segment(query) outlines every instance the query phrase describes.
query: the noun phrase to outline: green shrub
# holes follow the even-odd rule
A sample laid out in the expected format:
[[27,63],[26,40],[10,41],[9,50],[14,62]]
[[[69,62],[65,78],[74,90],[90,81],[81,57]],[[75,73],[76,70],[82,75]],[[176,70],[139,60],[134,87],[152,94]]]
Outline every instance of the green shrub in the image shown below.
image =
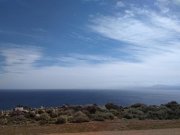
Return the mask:
[[119,117],[121,113],[120,112],[120,111],[114,109],[110,109],[110,111],[114,116],[118,116]]
[[50,117],[47,113],[44,113],[40,114],[38,121],[39,120],[40,120],[39,123],[40,125],[44,125],[49,123],[50,119]]
[[101,115],[93,114],[90,116],[93,121],[104,121],[105,120],[103,116]]
[[44,125],[49,124],[49,122],[44,120],[40,120],[39,123],[40,125]]
[[141,103],[137,103],[132,105],[131,104],[131,108],[137,108],[146,107],[146,105]]
[[82,106],[69,106],[69,109],[71,109],[75,111],[76,112],[81,111],[82,110]]
[[155,105],[151,105],[147,107],[147,113],[149,111],[153,111],[154,112],[159,110],[159,107]]
[[95,113],[96,117],[100,118],[101,116],[104,120],[105,119],[113,120],[114,119],[114,115],[110,112],[102,112],[98,111]]
[[57,111],[53,109],[54,110],[51,110],[47,113],[49,114],[51,118],[55,118],[58,117],[58,112]]
[[112,103],[108,103],[105,105],[106,109],[110,110],[111,109],[115,109],[116,110],[121,109],[123,108],[119,106]]
[[106,119],[113,120],[114,119],[114,115],[113,114],[109,112],[110,113],[106,113],[102,116]]
[[155,110],[151,111],[148,111],[147,116],[148,119],[158,119],[163,120],[171,118],[172,120],[171,115],[172,113],[173,115],[172,114],[173,117],[177,115],[174,115],[172,110],[169,108],[163,105],[160,106],[160,107]]
[[39,120],[47,121],[50,120],[50,116],[46,113],[42,113],[39,118]]
[[83,109],[87,111],[91,114],[95,114],[95,112],[100,108],[98,106],[94,104],[95,105],[89,106],[88,106],[84,108]]
[[126,113],[126,115],[125,113],[123,117],[127,119],[133,119],[134,118],[133,114]]
[[45,110],[43,109],[38,109],[37,112],[39,114],[41,114],[45,113]]
[[129,108],[125,110],[124,109],[123,116],[124,118],[131,119],[136,118],[141,119],[145,119],[146,116],[143,111],[139,110],[135,108]]
[[66,123],[66,119],[68,119],[64,116],[61,116],[57,118],[56,124],[62,124]]
[[178,103],[176,101],[172,101],[164,105],[167,107],[173,110],[175,110],[180,107]]
[[24,115],[24,112],[20,111],[12,111],[12,113],[11,111],[9,115],[12,117],[15,116]]
[[8,122],[7,118],[0,118],[0,125],[6,125]]
[[62,112],[62,110],[58,112],[58,115],[64,115],[71,116],[76,112],[72,109],[67,109],[69,110],[63,110]]
[[75,123],[89,122],[89,117],[88,119],[87,115],[80,111],[76,113],[75,114],[70,120],[70,122]]
[[20,115],[16,116],[12,116],[8,118],[8,122],[10,123],[17,124],[22,124],[27,122],[27,120],[24,115]]
[[159,119],[160,116],[159,115],[157,112],[150,111],[147,113],[147,117],[150,119],[154,119],[155,120]]
[[25,113],[25,117],[29,119],[33,119],[37,116],[36,115],[35,111],[31,111],[27,113]]
[[148,106],[144,104],[140,103],[138,103],[131,105],[130,109],[131,108],[134,108],[139,110],[145,113],[149,112],[148,111]]

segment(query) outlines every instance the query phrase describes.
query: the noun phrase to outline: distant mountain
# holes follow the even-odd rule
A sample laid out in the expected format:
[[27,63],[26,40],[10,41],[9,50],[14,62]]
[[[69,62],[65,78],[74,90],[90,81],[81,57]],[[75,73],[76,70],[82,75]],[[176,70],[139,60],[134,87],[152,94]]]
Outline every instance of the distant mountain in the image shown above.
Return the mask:
[[150,88],[152,88],[166,90],[180,90],[180,86],[176,86],[168,85],[155,85]]
[[180,86],[176,85],[177,86],[167,85],[160,84],[156,85],[150,86],[146,86],[132,87],[128,87],[123,89],[132,90],[136,90],[134,91],[138,90],[137,91],[141,90],[139,91],[150,90],[180,90]]

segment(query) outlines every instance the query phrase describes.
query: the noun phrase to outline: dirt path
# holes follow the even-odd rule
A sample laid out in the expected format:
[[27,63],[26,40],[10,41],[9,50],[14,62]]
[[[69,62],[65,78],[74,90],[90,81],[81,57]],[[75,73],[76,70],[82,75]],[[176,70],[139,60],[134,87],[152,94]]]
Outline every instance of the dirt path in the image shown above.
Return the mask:
[[[42,125],[44,126],[36,125],[15,125],[17,126],[9,125],[0,127],[0,135],[180,135],[180,120],[115,120],[113,121],[96,122],[78,123],[71,123],[59,125],[51,124],[53,125]],[[162,129],[160,130],[151,130],[153,129]],[[67,134],[69,133],[73,133],[74,134]]]
[[73,133],[57,134],[47,134],[50,135],[180,135],[180,129],[156,129],[154,130],[140,130],[124,131],[110,131],[100,132],[96,132],[80,133]]

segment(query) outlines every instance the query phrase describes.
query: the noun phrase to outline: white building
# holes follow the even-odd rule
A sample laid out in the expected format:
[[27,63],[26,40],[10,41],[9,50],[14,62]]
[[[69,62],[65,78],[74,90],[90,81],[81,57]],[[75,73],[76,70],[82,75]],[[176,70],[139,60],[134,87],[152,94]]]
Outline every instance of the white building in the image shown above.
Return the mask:
[[13,110],[18,111],[24,111],[24,108],[22,107],[17,107]]

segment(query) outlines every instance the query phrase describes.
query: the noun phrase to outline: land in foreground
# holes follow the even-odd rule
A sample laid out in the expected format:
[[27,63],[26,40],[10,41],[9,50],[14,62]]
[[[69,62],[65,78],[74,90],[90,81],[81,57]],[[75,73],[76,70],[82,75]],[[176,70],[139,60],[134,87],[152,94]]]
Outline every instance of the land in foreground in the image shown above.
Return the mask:
[[68,134],[70,133],[64,134],[49,134],[52,135],[179,135],[180,133],[180,129],[157,129],[155,130],[139,130],[123,131],[113,131],[97,132],[81,133],[74,133]]
[[[96,122],[76,123],[71,123],[59,125],[53,125],[55,124],[39,126],[41,125],[32,125],[24,126],[26,125],[20,126],[5,126],[0,128],[0,135],[57,135],[61,134],[64,135],[68,135],[67,133],[73,133],[69,135],[98,135],[125,135],[123,134],[130,135],[152,135],[152,133],[154,133],[153,135],[179,135],[180,131],[180,120],[114,120],[112,121]],[[153,129],[162,129],[160,130],[151,130]],[[143,130],[147,130],[148,131],[143,131]]]
[[[180,104],[174,101],[159,106],[155,105],[147,105],[139,103],[130,106],[124,107],[109,103],[104,106],[92,105],[78,106],[66,105],[58,107],[44,108],[31,108],[24,106],[18,106],[12,110],[1,111],[0,116],[0,135],[45,135],[49,134],[52,135],[68,133],[78,133],[81,135],[89,133],[89,135],[94,134],[100,135],[103,134],[113,134],[111,135],[122,134],[136,134],[136,131],[131,130],[150,130],[148,131],[138,131],[137,135],[151,135],[151,130],[156,131],[160,135],[164,134],[165,130],[171,131],[166,135],[177,135],[173,132],[174,130],[178,133],[180,126]],[[163,129],[161,130],[152,130],[154,129]],[[155,135],[156,133],[152,134]]]
[[155,105],[147,105],[139,103],[134,104],[130,106],[125,107],[116,105],[112,103],[108,103],[104,106],[99,106],[95,104],[91,105],[75,105],[77,106],[71,105],[66,105],[58,107],[54,107],[46,108],[43,107],[39,108],[32,108],[25,106],[18,106],[12,110],[0,111],[0,125],[26,125],[37,124],[41,125],[54,124],[78,123],[100,121],[128,119],[150,120],[176,120],[180,119],[180,104],[174,101],[173,101],[166,104],[163,104],[159,106]]

